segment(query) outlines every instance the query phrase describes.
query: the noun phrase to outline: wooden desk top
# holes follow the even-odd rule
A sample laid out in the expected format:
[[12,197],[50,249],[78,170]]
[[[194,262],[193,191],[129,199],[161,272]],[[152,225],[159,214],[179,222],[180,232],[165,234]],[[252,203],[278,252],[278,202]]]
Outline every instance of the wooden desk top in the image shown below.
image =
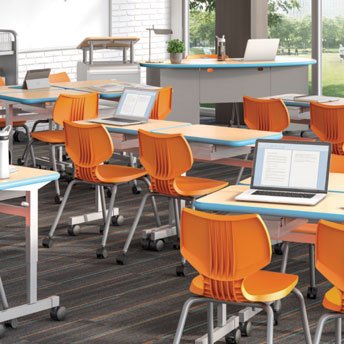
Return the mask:
[[217,211],[239,213],[256,213],[261,215],[265,215],[282,217],[301,218],[318,220],[323,219],[331,221],[340,222],[344,222],[344,195],[341,193],[332,192],[328,193],[327,197],[315,206],[292,205],[254,202],[235,201],[235,196],[248,189],[250,186],[238,185],[234,186],[230,186],[207,196],[198,199],[195,204],[197,209],[205,211]]
[[16,172],[10,173],[10,177],[7,179],[0,179],[0,190],[7,190],[13,188],[34,184],[48,182],[59,179],[59,173],[53,171],[43,170],[42,169],[30,168],[22,166],[14,166],[17,170]]
[[[330,173],[329,176],[328,190],[331,192],[335,192],[344,193],[344,173]],[[247,178],[239,182],[242,185],[250,185],[251,181],[251,178]]]
[[282,134],[278,132],[259,131],[255,130],[218,126],[195,124],[197,125],[193,125],[182,127],[177,127],[169,129],[160,130],[156,130],[157,132],[166,133],[182,133],[188,141],[214,144],[239,147],[248,145],[255,144],[256,139],[262,138],[267,139],[282,139]]

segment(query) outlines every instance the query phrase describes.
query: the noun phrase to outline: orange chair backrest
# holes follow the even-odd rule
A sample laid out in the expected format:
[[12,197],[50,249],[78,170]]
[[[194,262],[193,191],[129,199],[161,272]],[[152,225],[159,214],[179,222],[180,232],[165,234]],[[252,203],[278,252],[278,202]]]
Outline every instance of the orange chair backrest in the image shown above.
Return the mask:
[[4,77],[0,76],[0,87],[3,86],[5,86],[5,81]]
[[158,93],[155,103],[150,116],[151,119],[160,120],[164,120],[170,113],[172,109],[172,88],[173,87],[169,86],[167,87],[161,88]]
[[314,134],[318,136],[321,141],[328,142],[332,143],[332,152],[343,155],[344,131],[344,105],[340,105],[334,106],[315,102],[311,102],[310,107],[310,127]]
[[174,181],[176,177],[180,176],[191,168],[193,163],[193,159],[191,150],[185,138],[180,134],[160,134],[139,130],[138,134],[140,146],[140,161],[147,171],[151,178],[151,189],[154,191],[170,195],[176,195],[178,194],[174,187]]
[[67,73],[65,72],[59,72],[61,73],[50,74],[49,77],[49,83],[67,82],[69,82],[71,81]]
[[184,208],[182,212],[181,225],[181,253],[186,259],[203,277],[207,286],[205,296],[236,301],[242,301],[241,285],[243,280],[248,276],[260,270],[269,264],[271,260],[271,244],[268,232],[262,220],[259,215],[252,214],[246,215],[219,215],[202,212],[195,210]]
[[58,98],[54,106],[53,113],[53,120],[58,124],[62,126],[64,122],[77,121],[82,120],[93,119],[98,117],[98,93],[84,93],[86,94],[77,95],[61,94]]
[[192,55],[189,55],[185,58],[188,59],[203,59],[210,58],[208,59],[217,58],[217,54],[196,54]]
[[318,225],[316,241],[316,267],[334,286],[344,292],[344,225],[327,221],[321,220]]
[[332,154],[331,155],[330,168],[330,172],[335,173],[344,173],[344,155]]
[[243,97],[244,115],[244,119],[245,123],[249,129],[280,132],[284,130],[288,127],[290,123],[290,119],[288,111],[285,105],[281,99],[259,99],[246,96]]
[[65,141],[66,151],[74,163],[75,169],[75,176],[76,178],[93,182],[98,182],[97,173],[97,167],[112,156],[114,149],[112,140],[107,130],[100,124],[84,124],[69,122],[64,122],[66,142]]

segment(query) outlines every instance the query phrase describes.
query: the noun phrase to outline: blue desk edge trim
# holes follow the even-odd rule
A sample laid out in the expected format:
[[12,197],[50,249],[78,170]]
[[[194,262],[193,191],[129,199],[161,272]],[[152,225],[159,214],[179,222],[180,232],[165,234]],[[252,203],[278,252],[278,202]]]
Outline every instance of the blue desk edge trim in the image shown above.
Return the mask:
[[0,99],[11,101],[18,103],[27,104],[37,104],[47,102],[55,102],[57,99],[57,97],[45,98],[27,99],[20,99],[14,96],[8,96],[5,94],[0,94]]
[[24,186],[41,183],[54,181],[55,180],[59,179],[60,176],[59,173],[53,173],[48,175],[39,177],[29,178],[24,179],[15,181],[8,181],[0,183],[0,190],[7,190],[13,188]]
[[251,63],[241,64],[214,64],[210,63],[208,64],[204,63],[204,64],[199,63],[195,64],[168,64],[160,63],[162,64],[156,63],[140,63],[141,67],[161,69],[206,69],[210,68],[215,69],[223,69],[244,68],[277,67],[300,66],[306,66],[316,64],[316,60],[311,60],[307,61],[283,62],[284,61],[276,62]]
[[279,216],[283,217],[300,218],[312,219],[319,220],[321,219],[338,222],[344,221],[344,211],[343,215],[324,213],[320,213],[300,211],[281,209],[263,208],[258,206],[254,206],[232,205],[228,205],[208,203],[197,201],[196,200],[195,205],[196,209],[204,211],[219,211],[224,212],[247,213],[251,214],[256,213],[262,215]]

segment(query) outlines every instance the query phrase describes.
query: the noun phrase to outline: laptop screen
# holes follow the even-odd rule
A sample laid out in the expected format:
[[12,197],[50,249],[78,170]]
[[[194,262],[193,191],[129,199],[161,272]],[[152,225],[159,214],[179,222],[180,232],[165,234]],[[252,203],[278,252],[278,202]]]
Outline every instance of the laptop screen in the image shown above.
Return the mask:
[[251,185],[252,189],[278,190],[295,191],[308,191],[316,193],[326,193],[328,184],[329,166],[331,151],[331,145],[327,143],[313,142],[291,141],[257,140],[256,147]]
[[130,88],[125,88],[120,99],[116,113],[116,117],[137,118],[147,118],[149,117],[155,102],[157,91],[155,90],[144,89]]

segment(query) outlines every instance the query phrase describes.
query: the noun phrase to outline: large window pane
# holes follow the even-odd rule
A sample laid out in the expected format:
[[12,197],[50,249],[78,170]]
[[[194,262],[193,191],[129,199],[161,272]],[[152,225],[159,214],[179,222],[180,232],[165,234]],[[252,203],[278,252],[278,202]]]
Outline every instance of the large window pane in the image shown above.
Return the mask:
[[323,0],[323,9],[322,7],[323,19],[322,23],[323,25],[323,83],[323,94],[331,96],[339,96],[344,97],[344,0]]
[[213,54],[215,51],[215,5],[214,1],[208,0],[190,0],[189,29],[190,51],[190,55],[199,54]]

